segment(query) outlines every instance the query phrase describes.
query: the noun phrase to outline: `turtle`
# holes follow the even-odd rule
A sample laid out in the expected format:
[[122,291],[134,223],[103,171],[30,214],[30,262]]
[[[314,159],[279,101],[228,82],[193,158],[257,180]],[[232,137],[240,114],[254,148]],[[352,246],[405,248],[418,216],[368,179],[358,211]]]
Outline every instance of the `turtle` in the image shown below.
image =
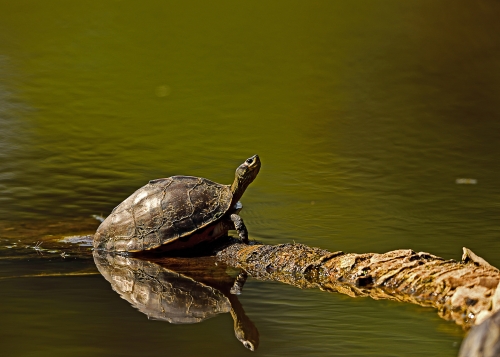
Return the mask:
[[254,155],[243,162],[236,170],[234,182],[230,185],[219,184],[205,178],[189,176],[174,176],[152,180],[135,192],[112,210],[111,214],[100,224],[93,238],[93,249],[122,253],[130,253],[150,251],[170,251],[191,248],[203,242],[210,242],[224,235],[230,230],[236,230],[241,241],[248,244],[248,233],[242,218],[238,215],[243,206],[239,201],[249,184],[254,181],[261,167],[259,155]]

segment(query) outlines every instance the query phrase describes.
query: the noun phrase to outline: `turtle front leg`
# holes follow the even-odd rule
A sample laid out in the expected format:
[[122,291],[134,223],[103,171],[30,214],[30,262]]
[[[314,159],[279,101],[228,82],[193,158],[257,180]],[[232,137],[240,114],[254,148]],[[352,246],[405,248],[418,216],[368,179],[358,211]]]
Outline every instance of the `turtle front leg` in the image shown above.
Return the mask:
[[247,244],[249,243],[248,238],[248,232],[244,223],[242,219],[239,215],[235,214],[231,214],[230,218],[234,224],[236,230],[239,236],[239,237],[243,243]]

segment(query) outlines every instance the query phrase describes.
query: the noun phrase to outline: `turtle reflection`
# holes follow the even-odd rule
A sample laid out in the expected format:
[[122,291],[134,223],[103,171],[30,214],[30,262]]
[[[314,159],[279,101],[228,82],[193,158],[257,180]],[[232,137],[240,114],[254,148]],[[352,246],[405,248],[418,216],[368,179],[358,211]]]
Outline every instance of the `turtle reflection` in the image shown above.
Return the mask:
[[165,258],[148,261],[135,258],[121,256],[99,251],[94,251],[94,260],[99,271],[120,296],[151,319],[167,321],[174,324],[197,323],[221,313],[230,313],[234,321],[234,329],[237,339],[247,348],[253,351],[259,346],[259,333],[252,321],[247,317],[238,299],[234,293],[238,293],[245,279],[245,275],[241,274],[235,283],[233,278],[226,274],[224,267],[215,265],[215,259],[211,257],[187,258]]

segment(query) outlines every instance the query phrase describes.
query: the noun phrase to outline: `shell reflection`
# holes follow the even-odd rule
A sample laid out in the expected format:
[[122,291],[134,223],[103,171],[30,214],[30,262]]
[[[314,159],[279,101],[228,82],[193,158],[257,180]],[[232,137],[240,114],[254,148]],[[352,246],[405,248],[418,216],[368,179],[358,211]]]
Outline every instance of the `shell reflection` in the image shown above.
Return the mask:
[[230,313],[234,321],[234,329],[237,339],[247,348],[253,351],[259,346],[259,333],[252,321],[247,317],[236,295],[231,293],[231,289],[235,290],[233,285],[242,284],[241,280],[234,283],[234,279],[225,273],[225,267],[215,265],[215,259],[211,257],[187,258],[165,258],[149,261],[117,255],[100,251],[94,251],[94,261],[99,271],[117,293],[134,307],[151,319],[167,321],[174,324],[197,323],[221,313]]

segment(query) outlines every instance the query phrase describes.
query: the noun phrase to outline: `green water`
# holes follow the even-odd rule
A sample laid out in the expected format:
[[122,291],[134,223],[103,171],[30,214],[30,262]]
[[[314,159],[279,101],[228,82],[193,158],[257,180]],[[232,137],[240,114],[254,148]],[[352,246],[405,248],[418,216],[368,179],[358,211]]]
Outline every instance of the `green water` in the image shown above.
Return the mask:
[[[462,245],[500,267],[500,195],[498,155],[500,151],[500,4],[494,0],[468,1],[196,1],[66,1],[2,0],[0,4],[0,273],[3,278],[48,273],[97,272],[88,250],[50,243],[53,237],[92,233],[98,224],[90,215],[107,213],[147,180],[179,174],[202,176],[221,183],[232,183],[235,168],[246,158],[257,153],[263,162],[260,174],[244,195],[242,216],[252,238],[271,244],[294,241],[334,251],[379,252],[402,248],[427,251],[446,258],[460,259]],[[250,355],[235,337],[229,313],[189,326],[149,320],[119,297],[100,275],[0,279],[0,344],[3,356],[135,356]],[[433,309],[306,290],[249,279],[239,300],[260,332],[259,356],[456,356],[463,334],[453,323],[440,320]],[[456,184],[459,178],[473,178],[477,184]],[[38,240],[44,240],[42,253],[33,249]]]

